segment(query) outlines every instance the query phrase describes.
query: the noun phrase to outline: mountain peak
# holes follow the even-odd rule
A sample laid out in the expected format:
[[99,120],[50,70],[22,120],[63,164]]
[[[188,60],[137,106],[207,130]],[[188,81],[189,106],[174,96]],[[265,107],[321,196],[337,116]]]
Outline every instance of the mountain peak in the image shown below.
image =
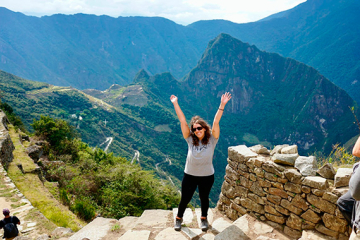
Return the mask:
[[149,81],[150,77],[150,75],[143,69],[141,69],[135,76],[133,82],[134,83],[146,82]]

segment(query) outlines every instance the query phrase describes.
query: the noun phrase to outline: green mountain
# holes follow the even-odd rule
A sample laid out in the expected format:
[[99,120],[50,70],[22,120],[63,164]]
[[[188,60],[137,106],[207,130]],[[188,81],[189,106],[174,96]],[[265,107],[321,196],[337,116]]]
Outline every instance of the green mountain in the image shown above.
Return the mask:
[[260,21],[246,24],[237,24],[218,20],[197,22],[188,26],[198,31],[202,31],[202,44],[206,44],[209,40],[215,37],[221,32],[227,33],[245,42],[255,45],[261,49],[271,52],[275,52],[287,57],[292,58],[311,66],[315,68],[323,75],[342,88],[346,90],[355,101],[360,102],[360,96],[358,93],[360,90],[360,54],[358,46],[360,45],[360,28],[358,23],[360,20],[360,2],[355,0],[344,1],[340,0],[309,0],[294,8],[268,17]]
[[152,75],[168,71],[179,80],[194,67],[210,40],[222,33],[227,33],[243,41],[255,45],[262,50],[273,52],[295,59],[313,67],[330,80],[348,92],[359,103],[360,82],[360,55],[358,46],[360,45],[360,33],[359,20],[360,2],[356,0],[309,0],[294,8],[268,17],[257,22],[242,24],[236,24],[225,20],[200,21],[187,26],[183,26],[162,18],[134,17],[122,17],[116,18],[81,14],[71,15],[55,15],[38,18],[12,12],[4,8],[0,8],[0,56],[0,69],[28,79],[33,79],[61,86],[72,86],[78,89],[94,88],[104,90],[114,84],[124,85],[129,84],[140,69],[144,69]]
[[194,30],[186,28],[171,21],[163,18],[125,17],[114,18],[106,16],[84,15],[86,14],[66,15],[60,14],[38,18],[29,16],[19,13],[15,13],[5,8],[0,8],[0,41],[1,45],[0,52],[1,57],[0,69],[28,79],[33,79],[61,86],[71,86],[81,89],[90,88],[105,89],[114,84],[129,84],[139,70],[144,69],[153,74],[168,71],[179,77],[186,72],[190,71],[195,64],[200,54],[198,50],[192,46],[190,37],[197,34]]
[[187,151],[187,144],[182,138],[179,124],[169,98],[172,93],[177,95],[188,122],[193,115],[200,115],[211,124],[220,102],[221,94],[228,90],[234,96],[227,106],[221,121],[221,136],[214,154],[214,165],[217,173],[214,190],[211,195],[214,204],[217,200],[225,169],[228,147],[241,144],[252,145],[260,143],[269,147],[278,144],[297,144],[302,155],[317,151],[330,152],[332,144],[345,142],[356,134],[356,127],[353,123],[353,116],[348,107],[357,105],[346,92],[333,84],[313,68],[289,58],[284,58],[277,54],[264,52],[253,46],[244,43],[226,34],[222,34],[209,43],[207,48],[197,66],[180,83],[169,72],[151,76],[144,70],[139,71],[132,84],[126,86],[114,85],[103,91],[92,89],[82,91],[69,87],[58,87],[48,84],[26,80],[4,72],[0,72],[0,88],[3,92],[3,101],[11,105],[27,126],[35,119],[39,119],[41,114],[67,120],[77,127],[83,140],[93,146],[105,147],[107,138],[113,137],[109,150],[132,161],[138,150],[140,163],[143,168],[153,170],[162,178],[171,180],[178,186],[182,177]]

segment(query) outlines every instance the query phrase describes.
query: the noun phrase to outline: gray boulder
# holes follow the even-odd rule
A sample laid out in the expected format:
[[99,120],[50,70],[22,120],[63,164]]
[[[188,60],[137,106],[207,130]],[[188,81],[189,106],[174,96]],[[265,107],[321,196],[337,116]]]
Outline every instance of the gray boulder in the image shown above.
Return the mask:
[[262,154],[269,155],[270,153],[270,152],[267,148],[262,145],[258,144],[260,145],[256,145],[249,148],[252,151],[258,154]]
[[333,164],[327,163],[321,167],[317,172],[318,174],[324,178],[329,179],[334,179],[334,177],[336,173],[332,165]]
[[276,163],[281,164],[292,166],[294,166],[295,160],[300,156],[296,153],[294,154],[275,154],[272,156],[272,160]]
[[335,174],[334,184],[336,188],[341,187],[347,186],[349,185],[349,181],[352,173],[352,168],[339,168],[337,171],[336,176]]
[[43,147],[38,145],[31,145],[33,146],[29,146],[26,150],[29,156],[33,159],[35,163],[39,160],[43,153]]
[[294,163],[295,168],[297,168],[303,176],[315,176],[318,169],[317,168],[316,161],[316,157],[312,156],[307,157],[303,156],[299,156],[295,161],[295,165]]
[[270,155],[272,156],[277,153],[281,153],[281,151],[284,147],[288,147],[290,145],[286,144],[282,144],[284,145],[276,145],[272,151],[271,149]]

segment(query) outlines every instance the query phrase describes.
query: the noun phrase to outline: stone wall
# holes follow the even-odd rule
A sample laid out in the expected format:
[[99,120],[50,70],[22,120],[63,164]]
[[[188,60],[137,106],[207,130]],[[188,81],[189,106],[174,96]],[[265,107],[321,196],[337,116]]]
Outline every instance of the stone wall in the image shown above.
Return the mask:
[[9,122],[4,112],[0,110],[0,161],[4,168],[7,169],[9,164],[13,159],[13,150],[15,149],[12,141],[11,140],[8,130],[8,126],[7,125]]
[[[225,180],[222,187],[217,207],[227,215],[230,219],[235,220],[245,214],[251,215],[282,231],[289,236],[297,239],[301,237],[302,230],[314,230],[337,239],[348,239],[350,229],[346,221],[336,205],[337,199],[349,189],[342,187],[348,185],[351,173],[351,168],[340,171],[342,175],[334,175],[335,171],[329,165],[325,166],[331,170],[326,172],[332,179],[319,176],[309,176],[317,173],[326,176],[323,172],[317,170],[314,162],[316,157],[299,157],[296,146],[276,146],[272,152],[259,145],[249,148],[244,145],[228,148],[228,164],[226,168]],[[311,162],[300,168],[304,159]],[[343,188],[335,188],[336,185]]]

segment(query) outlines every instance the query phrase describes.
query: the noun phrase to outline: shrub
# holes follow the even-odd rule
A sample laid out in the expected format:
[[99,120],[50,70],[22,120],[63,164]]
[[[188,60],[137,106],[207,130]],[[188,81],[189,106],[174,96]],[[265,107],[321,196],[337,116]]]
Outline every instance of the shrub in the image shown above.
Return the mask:
[[95,214],[95,208],[93,205],[92,201],[88,198],[83,198],[81,199],[76,199],[73,205],[70,206],[71,210],[75,212],[79,217],[86,221],[88,221],[94,218]]

